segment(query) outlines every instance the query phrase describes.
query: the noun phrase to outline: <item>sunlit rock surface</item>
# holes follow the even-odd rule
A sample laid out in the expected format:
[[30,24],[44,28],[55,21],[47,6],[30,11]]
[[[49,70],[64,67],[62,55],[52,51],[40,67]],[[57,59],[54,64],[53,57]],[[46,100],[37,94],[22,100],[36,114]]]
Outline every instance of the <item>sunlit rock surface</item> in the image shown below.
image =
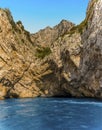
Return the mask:
[[102,23],[102,0],[91,0],[89,3],[85,20],[81,24],[76,26],[72,23],[63,19],[59,24],[52,28],[48,27],[42,30],[35,34],[31,34],[25,30],[20,20],[16,23],[15,23],[9,10],[5,9],[0,9],[0,99],[10,98],[33,97],[41,96],[45,97],[56,96],[62,96],[85,97],[102,97],[102,72],[101,74],[102,66]]

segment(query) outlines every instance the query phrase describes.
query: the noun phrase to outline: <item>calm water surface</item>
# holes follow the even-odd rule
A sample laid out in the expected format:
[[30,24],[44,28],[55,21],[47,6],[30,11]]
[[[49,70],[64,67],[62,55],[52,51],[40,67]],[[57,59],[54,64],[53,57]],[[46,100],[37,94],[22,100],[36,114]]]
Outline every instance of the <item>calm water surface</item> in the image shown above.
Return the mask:
[[78,99],[58,98],[37,98],[35,99],[12,99],[1,101],[0,102],[0,130],[102,130],[102,102],[100,101],[89,99]]

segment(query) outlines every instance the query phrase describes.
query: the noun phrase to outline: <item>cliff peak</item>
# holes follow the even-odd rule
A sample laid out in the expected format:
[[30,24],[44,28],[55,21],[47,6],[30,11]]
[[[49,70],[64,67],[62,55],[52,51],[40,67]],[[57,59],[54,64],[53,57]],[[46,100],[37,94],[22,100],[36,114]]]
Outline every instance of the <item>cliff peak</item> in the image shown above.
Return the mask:
[[59,24],[73,24],[73,23],[67,20],[64,19],[63,18]]
[[12,28],[15,28],[15,24],[12,16],[10,11],[8,10],[10,9],[0,9],[0,27],[2,31],[8,32],[8,30],[12,30]]

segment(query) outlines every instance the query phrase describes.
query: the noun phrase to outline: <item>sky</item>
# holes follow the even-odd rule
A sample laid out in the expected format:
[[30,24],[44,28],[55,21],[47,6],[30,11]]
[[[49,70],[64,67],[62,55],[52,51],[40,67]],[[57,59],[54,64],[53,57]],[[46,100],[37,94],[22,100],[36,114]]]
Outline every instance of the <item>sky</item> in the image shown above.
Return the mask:
[[11,12],[15,21],[16,22],[20,20],[23,24],[26,30],[31,31],[29,32],[34,33],[48,26],[52,27],[56,25],[63,19],[70,21],[76,24],[78,24],[85,19],[86,11],[89,0],[0,0],[0,8],[6,8],[10,9]]

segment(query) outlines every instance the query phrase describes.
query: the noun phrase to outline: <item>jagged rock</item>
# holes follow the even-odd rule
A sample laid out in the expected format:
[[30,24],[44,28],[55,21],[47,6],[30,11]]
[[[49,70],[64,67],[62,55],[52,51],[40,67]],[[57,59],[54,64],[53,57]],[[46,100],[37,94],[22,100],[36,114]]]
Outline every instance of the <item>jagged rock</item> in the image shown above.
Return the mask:
[[[34,97],[35,95],[32,85],[34,86],[35,83],[34,83],[33,79],[32,74],[30,74],[34,66],[34,64],[35,58],[33,57],[35,50],[31,43],[31,42],[29,39],[30,36],[29,35],[23,28],[22,30],[22,26],[17,26],[13,20],[13,19],[9,10],[5,9],[6,10],[0,9],[0,25],[2,32],[1,30],[0,37],[0,87],[2,91],[1,93],[0,91],[0,96],[1,98],[18,97]],[[4,90],[6,91],[3,91]]]
[[61,36],[62,36],[67,33],[68,33],[70,29],[74,26],[74,24],[68,21],[64,20],[62,20],[59,24],[52,28],[50,27],[46,27],[46,28],[41,30],[37,33],[35,34],[31,34],[31,38],[35,46],[36,43],[36,45],[45,46],[49,46],[56,40]]
[[24,27],[20,20],[16,23],[14,22],[12,17],[10,11],[6,9],[0,9],[0,99],[10,98],[31,97],[44,96],[42,97],[58,96],[62,96],[85,97],[102,97],[102,62],[101,64],[102,56],[102,12],[102,0],[91,0],[87,10],[87,14],[85,20],[81,24],[76,26],[72,23],[63,19],[59,24],[52,28],[48,27],[42,30],[35,34],[31,34],[24,29]]
[[101,71],[102,65],[102,0],[91,0],[88,7],[86,19],[87,21],[84,32],[82,36],[83,47],[83,51],[81,61],[81,65],[80,69],[81,73],[81,76],[85,82],[85,84],[84,88],[85,88],[90,91],[93,95],[93,97],[102,97],[102,69]]
[[[30,34],[24,28],[20,20],[16,23],[14,22],[10,12],[11,11],[7,10],[0,9],[0,28],[1,26],[0,40],[1,44],[0,45],[0,79],[1,89],[0,98],[25,97],[47,96],[65,96],[69,95],[69,93],[65,92],[61,83],[65,81],[70,81],[73,73],[74,73],[73,67],[75,68],[79,66],[80,56],[80,34],[77,33],[70,35],[69,32],[74,25],[70,22],[63,20],[62,20],[60,24],[59,24],[53,28],[48,27],[34,35],[33,36],[32,34],[30,39]],[[66,52],[69,52],[68,58],[66,59],[70,59],[70,66],[73,65],[72,69],[71,70],[69,66],[67,69],[68,63],[66,67],[66,65],[63,65],[68,61],[63,59],[67,56]],[[42,41],[47,42],[47,44],[41,45]],[[37,42],[39,39],[39,45]],[[76,56],[77,60],[74,60]],[[33,40],[31,39],[33,37]]]

